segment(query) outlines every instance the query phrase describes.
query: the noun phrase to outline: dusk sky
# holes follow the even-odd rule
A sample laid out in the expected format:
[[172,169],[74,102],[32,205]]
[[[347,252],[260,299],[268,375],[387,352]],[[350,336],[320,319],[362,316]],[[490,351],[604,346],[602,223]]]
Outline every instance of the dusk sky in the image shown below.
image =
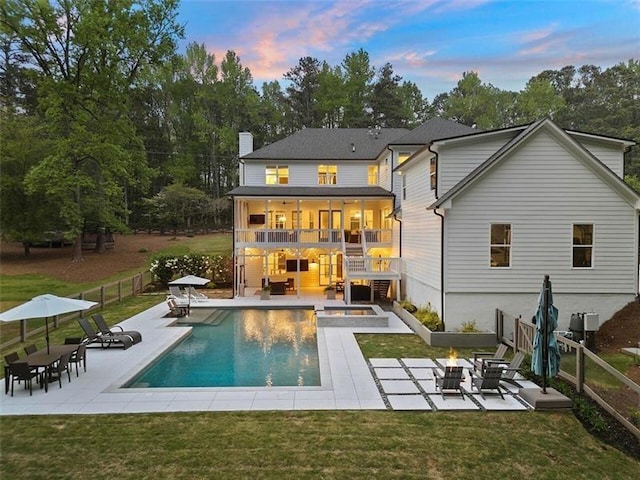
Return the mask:
[[632,58],[640,59],[640,0],[408,0],[404,1],[382,0],[182,0],[179,19],[186,27],[186,38],[181,47],[191,42],[204,43],[219,63],[227,50],[234,50],[240,57],[242,64],[251,70],[257,89],[265,81],[278,80],[284,85],[282,77],[301,57],[312,56],[333,66],[339,65],[347,54],[362,48],[369,53],[372,65],[378,68],[390,61],[396,74],[415,82],[430,102],[436,94],[451,90],[465,71],[477,71],[482,80],[499,88],[520,91],[530,77],[546,69],[559,69],[566,65],[594,64],[606,68]]

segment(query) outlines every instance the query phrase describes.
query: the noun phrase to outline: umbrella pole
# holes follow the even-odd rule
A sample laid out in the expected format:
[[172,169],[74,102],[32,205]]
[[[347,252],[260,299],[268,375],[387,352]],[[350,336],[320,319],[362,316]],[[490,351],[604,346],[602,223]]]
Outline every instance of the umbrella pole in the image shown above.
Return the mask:
[[549,310],[549,275],[545,275],[544,280],[544,295],[543,326],[542,364],[543,374],[543,394],[547,394],[547,384],[548,362],[548,345],[549,337],[548,326],[549,316],[548,318]]
[[45,323],[46,335],[45,335],[47,347],[47,354],[51,353],[50,352],[50,343],[49,336],[48,321],[48,317],[45,317]]

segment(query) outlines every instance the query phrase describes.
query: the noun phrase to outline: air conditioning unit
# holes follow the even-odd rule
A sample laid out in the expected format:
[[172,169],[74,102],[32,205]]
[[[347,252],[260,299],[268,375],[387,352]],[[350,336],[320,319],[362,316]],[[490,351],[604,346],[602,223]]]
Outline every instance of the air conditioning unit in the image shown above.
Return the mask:
[[584,331],[597,331],[600,325],[599,320],[599,313],[584,313]]

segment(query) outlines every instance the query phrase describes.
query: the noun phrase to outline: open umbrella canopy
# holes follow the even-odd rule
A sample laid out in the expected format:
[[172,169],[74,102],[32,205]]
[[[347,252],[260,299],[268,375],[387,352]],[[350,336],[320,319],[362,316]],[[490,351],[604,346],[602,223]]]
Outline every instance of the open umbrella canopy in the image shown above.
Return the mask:
[[96,302],[67,298],[45,293],[44,295],[37,296],[25,303],[4,312],[0,313],[0,321],[8,322],[13,321],[36,318],[45,318],[47,349],[49,349],[48,321],[46,319],[51,316],[89,309],[98,303]]
[[190,286],[192,285],[196,285],[200,286],[205,285],[212,280],[206,278],[200,277],[193,275],[188,275],[167,283],[170,285],[186,285]]
[[539,297],[538,304],[535,316],[536,322],[536,332],[533,342],[532,362],[531,369],[537,375],[543,376],[543,387],[546,391],[546,377],[556,377],[559,369],[560,354],[557,341],[553,331],[557,328],[558,316],[558,310],[553,304],[553,298],[551,284],[548,275],[545,278]]

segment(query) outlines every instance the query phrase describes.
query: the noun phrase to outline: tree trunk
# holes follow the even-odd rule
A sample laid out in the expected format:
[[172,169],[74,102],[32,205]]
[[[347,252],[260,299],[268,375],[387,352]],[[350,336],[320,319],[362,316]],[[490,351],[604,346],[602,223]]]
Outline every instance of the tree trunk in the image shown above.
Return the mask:
[[24,251],[24,256],[26,257],[30,256],[30,252],[31,242],[29,241],[23,241],[22,243]]
[[83,261],[84,259],[82,255],[82,234],[78,234],[76,237],[73,245],[72,262],[76,262]]
[[105,253],[106,251],[106,247],[105,234],[102,230],[97,233],[96,240],[95,250],[93,250],[97,253]]

